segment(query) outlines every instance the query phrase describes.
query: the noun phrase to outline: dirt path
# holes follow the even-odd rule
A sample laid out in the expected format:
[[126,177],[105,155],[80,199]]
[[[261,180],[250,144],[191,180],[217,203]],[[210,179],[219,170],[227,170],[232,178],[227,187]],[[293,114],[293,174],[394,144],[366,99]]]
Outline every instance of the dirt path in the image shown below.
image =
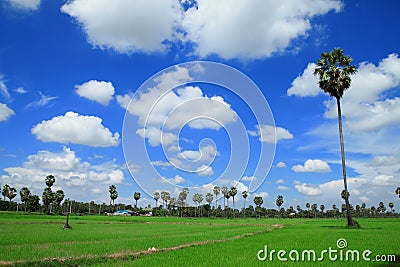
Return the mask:
[[201,241],[199,242],[186,243],[178,246],[163,248],[155,248],[153,247],[146,250],[137,251],[133,252],[126,252],[116,253],[108,255],[89,255],[73,257],[61,258],[45,258],[37,260],[31,261],[27,260],[7,261],[0,261],[0,266],[11,266],[20,264],[53,262],[57,262],[62,263],[68,261],[80,260],[85,259],[107,258],[111,259],[124,259],[129,257],[138,258],[141,256],[146,255],[165,252],[178,250],[190,247],[194,247],[206,245],[210,244],[221,243],[231,241],[264,233],[283,228],[285,226],[282,224],[271,225],[271,227],[263,230],[258,231],[223,239]]

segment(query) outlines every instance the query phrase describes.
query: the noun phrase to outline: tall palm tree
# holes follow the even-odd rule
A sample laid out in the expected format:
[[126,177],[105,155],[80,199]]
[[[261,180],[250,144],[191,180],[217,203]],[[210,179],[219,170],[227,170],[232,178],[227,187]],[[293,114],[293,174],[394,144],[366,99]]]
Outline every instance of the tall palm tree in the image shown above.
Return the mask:
[[225,186],[223,186],[221,190],[222,195],[223,193],[224,199],[224,211],[226,206],[225,204],[225,200],[226,196],[229,192],[228,188]]
[[215,196],[215,201],[216,205],[215,208],[216,210],[218,206],[217,205],[217,200],[218,196],[220,193],[220,187],[218,186],[214,186],[213,191],[213,192]]
[[110,185],[112,186],[109,186],[110,199],[111,199],[113,207],[114,207],[114,203],[115,199],[119,198],[118,197],[118,193],[115,185]]
[[246,204],[245,206],[246,202],[246,198],[248,197],[248,193],[247,191],[243,191],[242,194],[242,196],[244,200],[244,206],[243,210],[244,214],[244,217],[246,217]]
[[209,216],[209,215],[211,207],[211,203],[213,200],[213,194],[209,192],[209,193],[206,194],[206,201],[209,205],[208,214],[208,218]]
[[276,201],[276,205],[278,206],[279,214],[279,218],[280,220],[281,216],[280,208],[284,202],[283,197],[282,195],[278,195]]
[[400,187],[397,187],[395,191],[395,192],[398,196],[400,199]]
[[[256,206],[258,209],[258,211],[263,203],[263,200],[261,196],[256,196],[253,201]],[[259,216],[260,218],[260,213],[258,214]]]
[[307,202],[306,205],[308,216],[309,218],[310,216],[310,207],[311,207],[310,203]]
[[27,210],[27,202],[31,196],[31,192],[30,191],[27,187],[23,187],[20,191],[20,194],[21,200],[24,204],[25,208],[25,213]]
[[134,192],[135,207],[136,209],[137,207],[137,202],[140,198],[141,196],[140,192]]
[[393,208],[394,206],[393,202],[389,202],[388,205],[391,210],[391,214],[393,212]]
[[237,190],[235,186],[231,186],[229,191],[229,195],[232,196],[233,200],[233,211],[235,211],[235,204],[234,199],[237,193]]
[[154,195],[154,199],[156,202],[156,209],[158,206],[158,200],[160,197],[160,193],[159,192],[155,192]]
[[[340,101],[343,95],[344,91],[350,87],[351,83],[350,75],[354,74],[358,71],[355,66],[351,65],[352,59],[350,56],[344,55],[342,48],[335,48],[330,52],[322,53],[320,58],[317,62],[317,65],[314,71],[314,75],[319,75],[319,86],[323,91],[331,96],[336,98],[338,114],[338,118],[340,142],[342,163],[342,169],[345,193],[348,193],[345,161],[344,146],[342,126],[342,119]],[[346,208],[347,226],[355,226],[351,216],[348,195],[346,194],[345,202],[346,204]]]
[[17,194],[17,192],[16,188],[12,187],[10,187],[9,190],[7,197],[8,199],[9,197],[9,199],[10,204],[12,200]]
[[10,187],[8,184],[6,184],[3,186],[2,193],[4,202],[5,200],[5,199],[9,193]]

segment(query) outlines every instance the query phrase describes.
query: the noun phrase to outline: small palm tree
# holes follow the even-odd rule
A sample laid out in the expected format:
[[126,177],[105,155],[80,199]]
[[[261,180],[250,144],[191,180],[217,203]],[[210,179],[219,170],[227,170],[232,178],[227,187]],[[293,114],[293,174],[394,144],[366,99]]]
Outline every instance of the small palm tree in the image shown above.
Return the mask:
[[278,207],[279,214],[279,218],[280,220],[281,216],[280,208],[284,202],[283,197],[282,195],[278,195],[276,200],[276,204]]
[[397,187],[395,191],[395,192],[398,196],[400,199],[400,187]]
[[[351,65],[352,59],[350,56],[344,55],[342,48],[335,48],[330,52],[322,53],[313,74],[319,76],[319,85],[321,89],[332,97],[336,98],[338,114],[338,119],[342,164],[342,169],[344,185],[344,190],[348,192],[345,161],[344,146],[342,124],[342,119],[340,102],[345,90],[349,88],[351,84],[351,80],[350,75],[354,74],[358,71],[355,66]],[[354,226],[354,222],[351,217],[349,199],[347,194],[345,199],[346,207],[347,226]]]
[[244,214],[244,217],[246,217],[246,204],[245,206],[246,202],[246,198],[248,197],[248,193],[247,191],[243,191],[242,194],[242,196],[244,200],[244,206],[243,210]]
[[136,209],[137,207],[137,202],[140,198],[141,196],[140,192],[134,192],[135,207]]

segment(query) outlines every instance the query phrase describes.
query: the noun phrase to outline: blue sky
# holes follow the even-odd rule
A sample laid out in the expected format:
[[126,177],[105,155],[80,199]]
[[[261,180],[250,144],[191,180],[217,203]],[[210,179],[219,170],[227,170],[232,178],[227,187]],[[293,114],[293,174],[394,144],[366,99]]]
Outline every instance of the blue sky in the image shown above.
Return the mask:
[[312,74],[314,64],[321,53],[341,46],[352,58],[359,71],[352,78],[352,86],[342,98],[345,146],[351,204],[377,205],[380,201],[396,203],[395,188],[400,185],[400,60],[399,55],[400,27],[396,12],[399,8],[398,1],[246,1],[209,1],[155,0],[151,1],[101,0],[52,1],[48,0],[5,0],[0,5],[0,152],[1,185],[7,183],[19,189],[25,185],[41,197],[46,174],[54,174],[56,178],[55,189],[62,188],[68,197],[83,201],[109,202],[108,185],[115,184],[119,192],[118,202],[133,203],[133,192],[142,191],[141,205],[153,204],[152,195],[157,190],[167,190],[176,198],[182,186],[190,187],[189,203],[194,192],[209,193],[214,185],[236,185],[239,191],[250,190],[250,199],[257,195],[264,197],[264,206],[273,208],[277,195],[284,195],[284,207],[317,203],[329,207],[341,204],[340,193],[343,187],[335,103],[318,88],[317,79]]

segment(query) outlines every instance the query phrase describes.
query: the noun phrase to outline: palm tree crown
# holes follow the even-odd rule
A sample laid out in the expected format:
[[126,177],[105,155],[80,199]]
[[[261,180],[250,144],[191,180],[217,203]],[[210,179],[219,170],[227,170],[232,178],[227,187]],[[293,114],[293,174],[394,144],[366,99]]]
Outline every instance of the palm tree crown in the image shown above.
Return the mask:
[[314,75],[319,75],[319,85],[322,90],[327,93],[331,96],[338,99],[342,98],[344,91],[349,88],[351,84],[351,80],[350,75],[354,74],[358,71],[355,66],[351,65],[352,59],[350,56],[344,55],[343,49],[339,48],[335,48],[330,52],[323,53],[320,58],[317,62],[317,66],[314,71]]

